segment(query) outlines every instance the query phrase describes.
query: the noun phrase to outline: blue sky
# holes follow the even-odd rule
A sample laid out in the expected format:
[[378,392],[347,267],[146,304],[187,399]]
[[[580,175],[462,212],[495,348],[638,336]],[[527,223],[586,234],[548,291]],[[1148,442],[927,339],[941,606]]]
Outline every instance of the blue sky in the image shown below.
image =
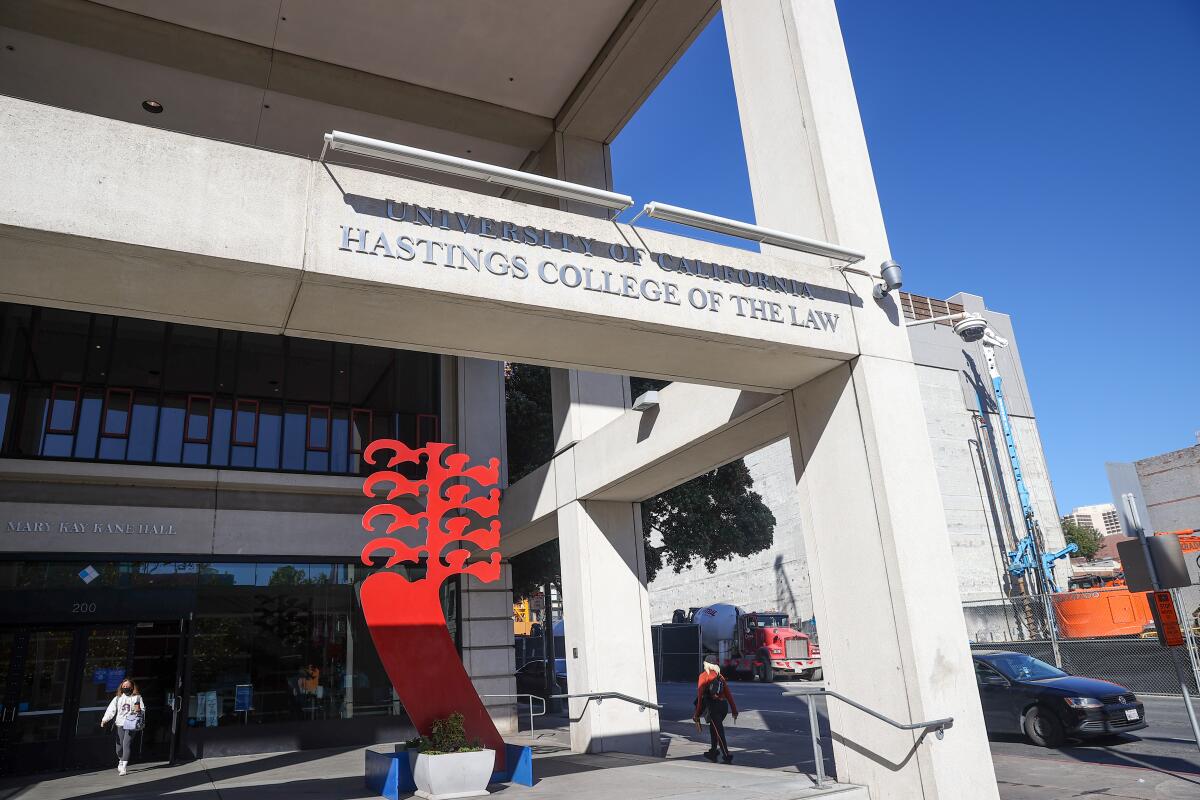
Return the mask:
[[[1060,509],[1110,500],[1104,462],[1133,460],[1190,445],[1200,424],[1200,195],[1200,4],[1192,0],[1137,2],[892,2],[888,0],[842,0],[838,9],[894,257],[904,265],[907,290],[943,299],[961,290],[983,295],[990,307],[1012,314]],[[641,202],[655,199],[740,219],[754,219],[722,20],[716,18],[618,137],[612,148],[614,184]]]

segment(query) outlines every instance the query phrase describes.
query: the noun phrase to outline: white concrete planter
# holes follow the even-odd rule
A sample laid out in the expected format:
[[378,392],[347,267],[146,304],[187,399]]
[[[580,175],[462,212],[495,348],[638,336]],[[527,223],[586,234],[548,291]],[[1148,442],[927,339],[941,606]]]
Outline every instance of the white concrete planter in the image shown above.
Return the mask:
[[413,779],[417,789],[416,796],[430,800],[445,800],[486,795],[495,762],[495,752],[489,749],[479,751],[433,755],[417,753],[413,770]]

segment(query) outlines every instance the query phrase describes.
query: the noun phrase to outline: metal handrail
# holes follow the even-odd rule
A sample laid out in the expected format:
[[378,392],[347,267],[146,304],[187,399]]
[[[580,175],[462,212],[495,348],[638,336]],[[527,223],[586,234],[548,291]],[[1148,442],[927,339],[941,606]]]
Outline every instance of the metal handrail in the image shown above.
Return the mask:
[[[518,694],[479,694],[481,698],[487,697],[500,698],[515,698],[519,700],[522,696],[530,698],[529,706],[530,726],[530,736],[531,740],[536,740],[534,722],[534,718],[538,716],[544,716],[547,711],[546,699],[540,696],[528,693],[522,693]],[[535,715],[532,702],[533,699],[539,700],[542,704],[542,710]]]
[[[900,730],[922,730],[922,736],[933,730],[937,739],[943,739],[945,730],[953,726],[953,717],[921,722],[905,723],[898,722],[835,691],[823,688],[807,688],[783,692],[784,696],[801,697],[811,697],[819,695],[831,696],[859,710]],[[819,789],[827,780],[824,770],[824,755],[820,740],[817,710],[814,702],[808,702],[807,707],[810,725],[810,732],[817,775],[816,784]]]
[[595,692],[591,693],[550,695],[552,699],[579,699],[596,700],[599,705],[604,699],[616,699],[636,705],[644,709],[661,710],[664,706],[617,692]]

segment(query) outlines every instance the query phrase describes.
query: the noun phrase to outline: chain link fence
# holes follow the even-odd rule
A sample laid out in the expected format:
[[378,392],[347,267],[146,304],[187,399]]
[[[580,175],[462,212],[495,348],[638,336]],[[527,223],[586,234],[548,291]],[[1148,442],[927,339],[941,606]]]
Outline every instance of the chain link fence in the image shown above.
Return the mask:
[[1073,674],[1112,681],[1137,693],[1180,694],[1180,673],[1194,694],[1200,683],[1200,655],[1196,644],[1199,633],[1192,596],[1174,592],[1186,646],[1166,649],[1159,643],[1146,595],[1115,587],[1102,589],[968,601],[962,605],[968,633],[974,650],[1005,650],[1026,653]]

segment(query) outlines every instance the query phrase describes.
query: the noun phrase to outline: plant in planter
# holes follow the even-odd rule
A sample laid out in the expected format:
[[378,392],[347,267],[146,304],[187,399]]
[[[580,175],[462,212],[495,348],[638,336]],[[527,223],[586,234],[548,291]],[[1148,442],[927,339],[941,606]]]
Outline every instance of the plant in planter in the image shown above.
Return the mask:
[[446,718],[434,720],[429,737],[419,737],[406,743],[412,768],[413,779],[417,788],[416,796],[430,800],[444,800],[485,795],[493,770],[495,753],[476,742],[468,743],[462,714],[455,713]]

